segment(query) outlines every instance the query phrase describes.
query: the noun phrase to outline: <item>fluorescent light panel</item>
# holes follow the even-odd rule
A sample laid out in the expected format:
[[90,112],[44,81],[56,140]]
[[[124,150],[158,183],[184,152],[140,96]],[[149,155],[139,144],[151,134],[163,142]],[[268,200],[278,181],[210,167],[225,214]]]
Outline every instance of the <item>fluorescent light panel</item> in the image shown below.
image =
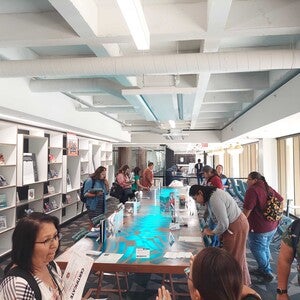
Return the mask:
[[150,49],[150,35],[143,11],[140,0],[117,0],[117,2],[125,20],[138,50],[146,50]]

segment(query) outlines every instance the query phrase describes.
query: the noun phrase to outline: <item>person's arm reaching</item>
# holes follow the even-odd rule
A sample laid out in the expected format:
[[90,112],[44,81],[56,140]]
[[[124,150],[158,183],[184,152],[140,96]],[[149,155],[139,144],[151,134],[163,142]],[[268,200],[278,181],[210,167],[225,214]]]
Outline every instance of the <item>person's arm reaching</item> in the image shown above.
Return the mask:
[[[291,265],[293,261],[294,257],[293,248],[289,246],[285,243],[282,240],[278,259],[277,269],[278,279],[278,288],[282,290],[287,290],[288,286],[288,280],[291,268]],[[279,300],[288,300],[289,298],[288,294],[286,293],[281,295],[278,294],[276,299]]]

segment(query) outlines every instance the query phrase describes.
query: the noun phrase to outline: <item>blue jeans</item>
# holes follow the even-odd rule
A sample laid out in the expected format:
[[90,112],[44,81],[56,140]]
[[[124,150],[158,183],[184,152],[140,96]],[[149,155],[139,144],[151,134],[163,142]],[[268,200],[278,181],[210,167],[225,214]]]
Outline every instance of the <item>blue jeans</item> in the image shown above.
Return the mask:
[[[211,237],[211,244],[210,246],[214,247],[218,247],[220,246],[220,242],[219,237],[218,235],[209,236]],[[217,224],[216,224],[210,219],[209,218],[208,225],[209,229],[211,229],[212,230],[216,228]]]
[[270,264],[270,244],[277,229],[273,229],[275,230],[269,232],[263,233],[259,233],[249,232],[248,238],[249,242],[249,247],[254,257],[258,264],[258,269],[264,273],[266,274],[271,273],[272,273],[272,270]]
[[197,181],[198,185],[201,185],[203,180],[203,178],[202,174],[198,174],[197,177]]

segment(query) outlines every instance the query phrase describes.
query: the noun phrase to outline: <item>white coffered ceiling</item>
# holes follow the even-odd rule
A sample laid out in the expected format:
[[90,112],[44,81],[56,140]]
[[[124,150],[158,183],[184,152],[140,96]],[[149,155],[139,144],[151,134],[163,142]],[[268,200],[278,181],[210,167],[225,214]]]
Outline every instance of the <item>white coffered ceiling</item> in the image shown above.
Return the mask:
[[[61,92],[72,97],[78,111],[99,112],[108,115],[122,124],[123,128],[132,133],[132,141],[139,140],[141,135],[146,139],[168,142],[170,130],[169,120],[175,120],[176,129],[187,135],[202,131],[221,130],[256,103],[264,95],[291,75],[291,69],[300,68],[299,49],[300,27],[300,0],[202,0],[145,0],[141,1],[150,34],[150,50],[144,51],[137,50],[123,17],[115,0],[1,0],[0,7],[0,77],[28,77],[31,91],[35,93]],[[90,101],[83,100],[88,96]]]

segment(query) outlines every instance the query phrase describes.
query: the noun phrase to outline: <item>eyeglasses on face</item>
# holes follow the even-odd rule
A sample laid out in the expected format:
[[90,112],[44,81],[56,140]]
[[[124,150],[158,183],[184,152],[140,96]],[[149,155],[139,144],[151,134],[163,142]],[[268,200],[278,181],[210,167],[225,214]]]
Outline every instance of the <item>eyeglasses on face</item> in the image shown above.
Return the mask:
[[57,233],[51,238],[49,238],[41,242],[34,242],[40,244],[44,244],[45,246],[49,246],[55,241],[57,241],[61,239],[62,237],[61,233]]
[[188,267],[184,269],[184,272],[187,279],[192,281],[191,277],[190,276],[190,267]]

